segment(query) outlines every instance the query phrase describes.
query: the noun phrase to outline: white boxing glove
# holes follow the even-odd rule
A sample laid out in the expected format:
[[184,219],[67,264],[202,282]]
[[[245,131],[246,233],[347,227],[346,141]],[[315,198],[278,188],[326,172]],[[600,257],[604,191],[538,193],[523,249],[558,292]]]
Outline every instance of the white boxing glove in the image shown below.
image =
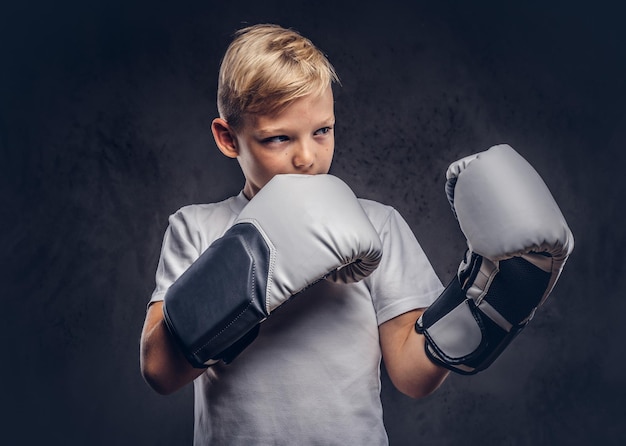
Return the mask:
[[484,152],[464,158],[452,164],[447,171],[446,193],[467,241],[468,249],[457,274],[442,294],[424,313],[416,323],[416,330],[426,336],[426,353],[435,362],[459,373],[472,374],[485,369],[492,363],[527,324],[552,290],[574,245],[573,236],[559,208],[544,182],[530,164],[508,145],[498,145]]
[[355,282],[369,275],[377,267],[381,257],[382,244],[377,233],[354,194],[344,182],[331,175],[290,175],[276,176],[261,189],[242,211],[231,228],[210,246],[170,288],[165,296],[163,308],[166,324],[190,363],[196,367],[206,367],[220,360],[230,362],[257,337],[260,324],[278,307],[306,288],[327,276],[338,282]]

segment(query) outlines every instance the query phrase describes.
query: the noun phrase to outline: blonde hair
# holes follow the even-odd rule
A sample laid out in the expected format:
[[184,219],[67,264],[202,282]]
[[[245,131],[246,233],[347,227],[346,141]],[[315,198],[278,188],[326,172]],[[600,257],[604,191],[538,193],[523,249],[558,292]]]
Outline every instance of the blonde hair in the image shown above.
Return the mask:
[[325,55],[308,39],[293,30],[270,24],[261,24],[239,30],[227,50],[221,64],[218,85],[218,110],[221,118],[225,119],[232,128],[239,128],[245,114],[271,114],[279,111],[296,99],[312,94],[321,94],[333,83],[340,83],[337,74]]

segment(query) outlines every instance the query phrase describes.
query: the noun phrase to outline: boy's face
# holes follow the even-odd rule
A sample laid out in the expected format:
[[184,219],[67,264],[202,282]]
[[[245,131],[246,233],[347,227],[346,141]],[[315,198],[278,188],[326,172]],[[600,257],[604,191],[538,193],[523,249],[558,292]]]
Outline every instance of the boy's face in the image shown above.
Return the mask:
[[259,115],[245,118],[241,129],[235,133],[231,130],[234,156],[237,158],[245,177],[244,194],[251,199],[260,189],[276,175],[293,173],[304,174],[324,174],[329,172],[334,150],[334,101],[331,86],[321,96],[306,96],[296,100],[279,113],[272,115]]

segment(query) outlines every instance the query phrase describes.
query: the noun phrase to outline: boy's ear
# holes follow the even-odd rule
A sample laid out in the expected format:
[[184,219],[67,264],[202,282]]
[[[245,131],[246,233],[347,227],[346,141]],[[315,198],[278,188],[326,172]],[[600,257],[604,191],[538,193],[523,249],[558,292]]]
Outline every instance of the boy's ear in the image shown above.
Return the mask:
[[212,122],[211,129],[216,143],[220,151],[226,156],[230,158],[236,158],[238,154],[237,142],[234,133],[228,123],[223,118],[215,118]]

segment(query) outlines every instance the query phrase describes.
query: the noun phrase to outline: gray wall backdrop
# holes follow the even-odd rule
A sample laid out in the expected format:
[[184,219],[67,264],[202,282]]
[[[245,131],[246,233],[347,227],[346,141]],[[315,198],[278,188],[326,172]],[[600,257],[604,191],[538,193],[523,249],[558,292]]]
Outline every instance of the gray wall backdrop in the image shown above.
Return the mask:
[[383,374],[385,416],[392,445],[504,444],[509,445],[624,444],[624,356],[624,182],[626,130],[626,65],[624,11],[617,3],[548,1],[508,2],[356,2],[346,7],[339,1],[140,2],[104,1],[33,1],[3,2],[0,12],[0,85],[1,295],[0,440],[1,444],[126,445],[190,445],[192,425],[192,387],[168,397],[157,396],[144,384],[138,369],[138,341],[168,215],[184,204],[214,201],[238,192],[243,183],[236,163],[217,153],[208,126],[216,114],[215,99],[217,65],[234,30],[248,23],[273,22],[298,29],[325,50],[344,82],[336,97],[337,151],[332,172],[347,181],[360,195],[393,205],[404,215],[445,283],[455,271],[465,244],[443,194],[443,174],[450,161],[504,141],[512,145],[536,167],[552,190],[576,236],[577,247],[555,292],[530,326],[491,369],[475,377],[452,376],[433,396],[415,402],[396,392]]

